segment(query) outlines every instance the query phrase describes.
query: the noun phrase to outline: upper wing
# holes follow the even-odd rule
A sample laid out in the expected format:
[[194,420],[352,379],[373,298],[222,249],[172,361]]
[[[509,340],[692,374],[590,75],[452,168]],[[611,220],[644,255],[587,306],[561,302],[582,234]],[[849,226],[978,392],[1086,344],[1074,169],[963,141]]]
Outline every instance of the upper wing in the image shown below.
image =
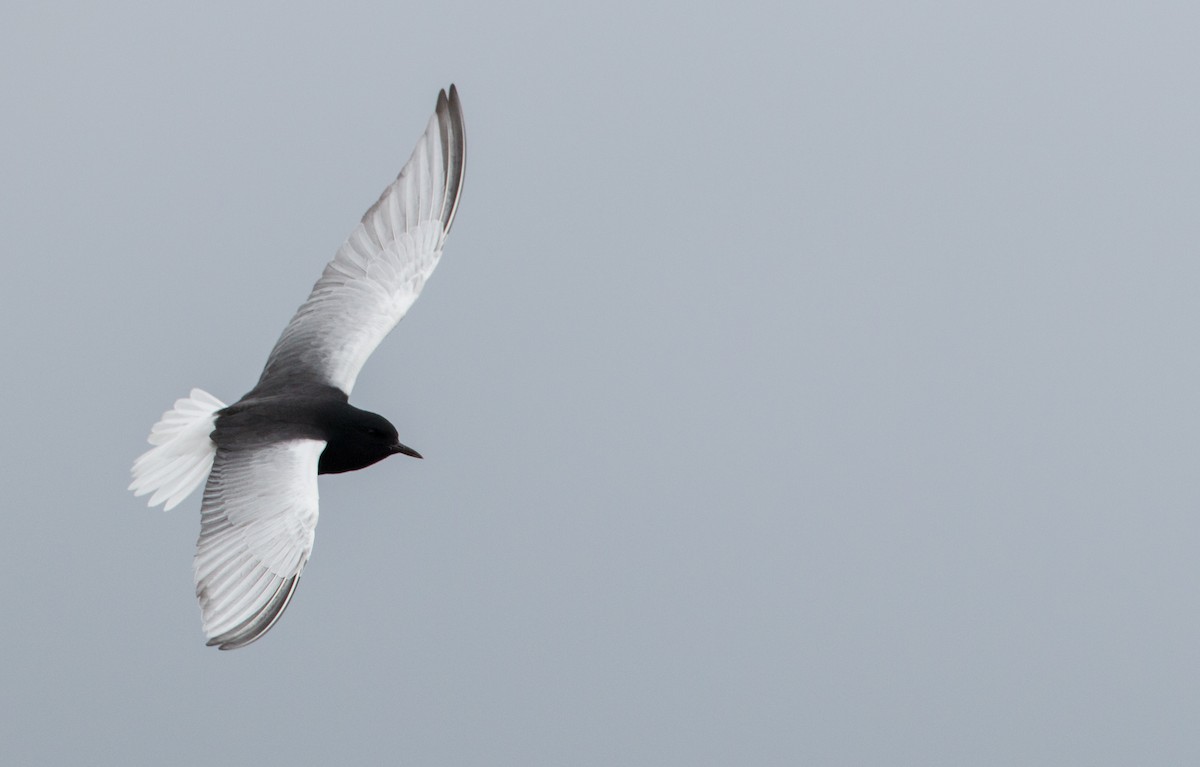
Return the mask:
[[462,113],[456,88],[451,84],[448,97],[444,90],[439,95],[436,110],[406,165],[338,251],[273,348],[258,384],[260,391],[276,380],[309,380],[338,387],[348,395],[366,359],[409,309],[437,264],[459,200],[465,166],[465,137]]
[[287,606],[311,552],[318,515],[317,469],[325,441],[300,439],[247,449],[219,449],[204,492],[201,527],[194,563],[194,574],[207,642],[224,650],[245,646],[268,631]]

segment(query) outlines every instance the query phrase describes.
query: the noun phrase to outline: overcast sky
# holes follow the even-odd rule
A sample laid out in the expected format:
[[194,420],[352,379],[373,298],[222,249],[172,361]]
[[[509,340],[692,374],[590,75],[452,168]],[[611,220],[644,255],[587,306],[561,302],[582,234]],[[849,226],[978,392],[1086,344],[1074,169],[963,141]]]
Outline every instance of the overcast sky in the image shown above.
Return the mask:
[[[0,213],[5,532],[0,538],[0,754],[6,764],[802,765],[1112,765],[1200,763],[1200,300],[1200,12],[1192,5],[1041,2],[974,3],[463,3],[9,4],[0,27]],[[289,610],[264,640],[231,654],[205,647],[191,577],[199,495],[166,514],[127,493],[130,466],[158,415],[195,385],[231,402],[252,386],[274,341],[344,237],[400,168],[449,82],[460,87],[469,143],[466,189],[441,265],[413,310],[362,370],[353,400],[390,418],[425,461],[394,458],[365,471],[323,478],[316,549]]]

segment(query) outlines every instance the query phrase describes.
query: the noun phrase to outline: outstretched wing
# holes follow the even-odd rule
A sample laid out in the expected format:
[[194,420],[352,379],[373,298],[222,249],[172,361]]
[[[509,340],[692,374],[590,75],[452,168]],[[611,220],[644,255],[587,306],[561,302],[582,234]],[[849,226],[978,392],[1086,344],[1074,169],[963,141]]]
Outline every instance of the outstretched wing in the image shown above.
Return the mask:
[[334,386],[349,394],[366,359],[409,309],[437,264],[459,200],[465,166],[465,136],[461,107],[455,86],[451,85],[448,96],[444,90],[439,95],[436,110],[403,170],[371,208],[325,269],[306,302],[300,307],[272,351],[257,386],[261,392],[277,381],[311,381]]
[[288,604],[312,550],[318,514],[318,463],[325,441],[302,439],[243,449],[219,449],[203,495],[201,529],[194,562],[196,588],[208,643],[226,650],[245,646],[262,636],[276,622]]

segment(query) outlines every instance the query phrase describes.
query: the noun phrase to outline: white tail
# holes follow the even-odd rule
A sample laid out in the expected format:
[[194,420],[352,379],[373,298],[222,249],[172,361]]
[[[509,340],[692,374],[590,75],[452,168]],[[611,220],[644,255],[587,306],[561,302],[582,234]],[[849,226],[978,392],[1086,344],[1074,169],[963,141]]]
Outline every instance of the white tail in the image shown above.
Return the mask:
[[148,505],[154,506],[165,501],[164,510],[170,510],[187,497],[205,478],[211,470],[217,448],[210,438],[216,419],[216,412],[225,407],[224,403],[201,389],[191,389],[189,398],[178,399],[151,430],[148,441],[154,447],[136,459],[132,469],[133,481],[129,487],[139,497],[153,492]]

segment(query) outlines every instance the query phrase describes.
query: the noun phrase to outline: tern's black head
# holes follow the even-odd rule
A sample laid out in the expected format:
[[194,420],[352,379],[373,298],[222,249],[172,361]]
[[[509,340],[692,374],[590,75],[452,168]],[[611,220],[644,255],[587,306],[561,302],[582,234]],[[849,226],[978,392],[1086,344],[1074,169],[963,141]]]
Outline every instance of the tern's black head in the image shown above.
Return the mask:
[[359,409],[346,404],[336,410],[326,422],[327,444],[320,458],[318,473],[340,473],[365,468],[391,455],[398,453],[420,458],[420,454],[399,442],[397,431],[389,421],[380,415]]

